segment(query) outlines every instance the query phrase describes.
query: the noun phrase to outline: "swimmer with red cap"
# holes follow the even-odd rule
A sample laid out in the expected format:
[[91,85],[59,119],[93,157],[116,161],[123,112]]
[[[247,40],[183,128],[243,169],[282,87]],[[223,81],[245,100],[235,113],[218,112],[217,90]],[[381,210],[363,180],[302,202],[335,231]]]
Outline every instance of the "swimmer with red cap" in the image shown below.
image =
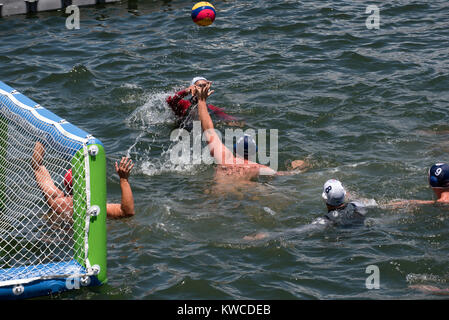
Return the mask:
[[387,206],[398,207],[415,204],[417,205],[436,204],[449,204],[449,165],[445,163],[437,163],[432,165],[428,171],[428,181],[431,188],[435,196],[436,200],[407,200],[394,202],[390,202]]
[[[203,77],[196,77],[192,79],[189,87],[176,93],[174,96],[170,96],[165,100],[174,113],[177,118],[178,124],[179,127],[191,131],[193,127],[193,121],[198,119],[198,115],[196,110],[194,110],[198,102],[196,97],[193,93],[195,86],[204,87],[209,81]],[[210,114],[221,120],[225,121],[227,125],[234,126],[242,126],[242,122],[235,117],[227,114],[221,108],[208,104],[207,108]],[[189,100],[183,99],[190,94],[192,95]],[[211,90],[208,94],[210,95],[215,91]]]
[[[45,150],[41,143],[36,142],[31,163],[36,179],[38,185],[43,192],[48,204],[53,211],[59,214],[73,213],[73,190],[72,169],[67,170],[63,180],[67,195],[60,189],[56,186],[47,169],[42,163],[44,158]],[[107,203],[107,218],[118,218],[134,216],[134,201],[132,191],[128,179],[133,166],[132,160],[126,157],[122,157],[119,165],[116,161],[115,165],[116,171],[120,178],[120,184],[122,196],[121,203]]]

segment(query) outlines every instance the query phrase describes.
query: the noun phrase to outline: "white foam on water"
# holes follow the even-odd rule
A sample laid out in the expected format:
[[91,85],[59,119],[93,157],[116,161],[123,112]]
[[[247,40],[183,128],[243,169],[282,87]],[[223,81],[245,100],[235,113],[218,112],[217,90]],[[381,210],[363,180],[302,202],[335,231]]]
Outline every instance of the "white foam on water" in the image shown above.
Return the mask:
[[267,213],[268,213],[273,216],[276,215],[276,212],[270,208],[268,207],[264,207],[263,210]]
[[361,162],[349,164],[346,164],[332,168],[329,168],[326,173],[325,171],[324,173],[327,174],[330,172],[330,173],[343,172],[345,171],[345,168],[357,168],[357,167],[365,165],[369,163],[368,161],[363,161]]
[[125,83],[121,85],[121,87],[129,89],[141,89],[141,88],[138,84],[130,83]]
[[132,83],[125,83],[120,86],[121,89],[125,89],[128,93],[120,97],[120,102],[124,104],[133,104],[138,103],[139,100],[140,102],[141,93],[144,89],[142,87],[136,84]]
[[429,274],[422,274],[409,273],[406,277],[406,281],[410,284],[420,283],[425,282],[443,283],[447,283],[446,279],[443,278],[437,275]]
[[173,172],[186,174],[191,175],[196,175],[199,171],[199,165],[187,164],[174,164],[171,162],[169,157],[162,157],[158,159],[143,161],[140,165],[140,172],[146,175],[150,176],[159,175],[165,173]]

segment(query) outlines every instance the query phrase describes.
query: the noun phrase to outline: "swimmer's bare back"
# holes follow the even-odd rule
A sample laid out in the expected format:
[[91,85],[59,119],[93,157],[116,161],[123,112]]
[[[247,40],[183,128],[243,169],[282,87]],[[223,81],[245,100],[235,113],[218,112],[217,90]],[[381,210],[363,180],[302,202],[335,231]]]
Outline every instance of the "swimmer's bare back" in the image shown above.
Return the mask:
[[230,165],[217,165],[216,170],[216,177],[219,178],[231,177],[248,180],[256,179],[260,174],[260,165],[256,164],[240,164],[242,165],[235,164]]

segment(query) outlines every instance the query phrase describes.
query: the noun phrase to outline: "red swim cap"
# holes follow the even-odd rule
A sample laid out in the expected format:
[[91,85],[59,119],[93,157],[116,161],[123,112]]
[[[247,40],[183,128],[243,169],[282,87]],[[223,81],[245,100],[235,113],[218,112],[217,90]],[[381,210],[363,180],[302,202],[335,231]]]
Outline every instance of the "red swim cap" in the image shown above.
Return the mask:
[[64,185],[67,191],[67,192],[71,193],[73,185],[72,184],[72,169],[69,169],[64,176]]

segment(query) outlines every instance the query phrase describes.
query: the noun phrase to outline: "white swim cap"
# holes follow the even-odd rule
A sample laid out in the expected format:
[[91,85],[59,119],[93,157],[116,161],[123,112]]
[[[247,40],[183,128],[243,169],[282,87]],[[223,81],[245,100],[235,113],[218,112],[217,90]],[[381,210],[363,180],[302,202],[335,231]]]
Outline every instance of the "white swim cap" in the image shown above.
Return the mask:
[[338,206],[344,203],[346,192],[340,181],[333,179],[329,179],[325,184],[324,183],[322,196],[326,203],[332,206]]
[[208,81],[206,78],[202,77],[194,77],[191,82],[191,85],[194,85],[197,81],[202,80]]

